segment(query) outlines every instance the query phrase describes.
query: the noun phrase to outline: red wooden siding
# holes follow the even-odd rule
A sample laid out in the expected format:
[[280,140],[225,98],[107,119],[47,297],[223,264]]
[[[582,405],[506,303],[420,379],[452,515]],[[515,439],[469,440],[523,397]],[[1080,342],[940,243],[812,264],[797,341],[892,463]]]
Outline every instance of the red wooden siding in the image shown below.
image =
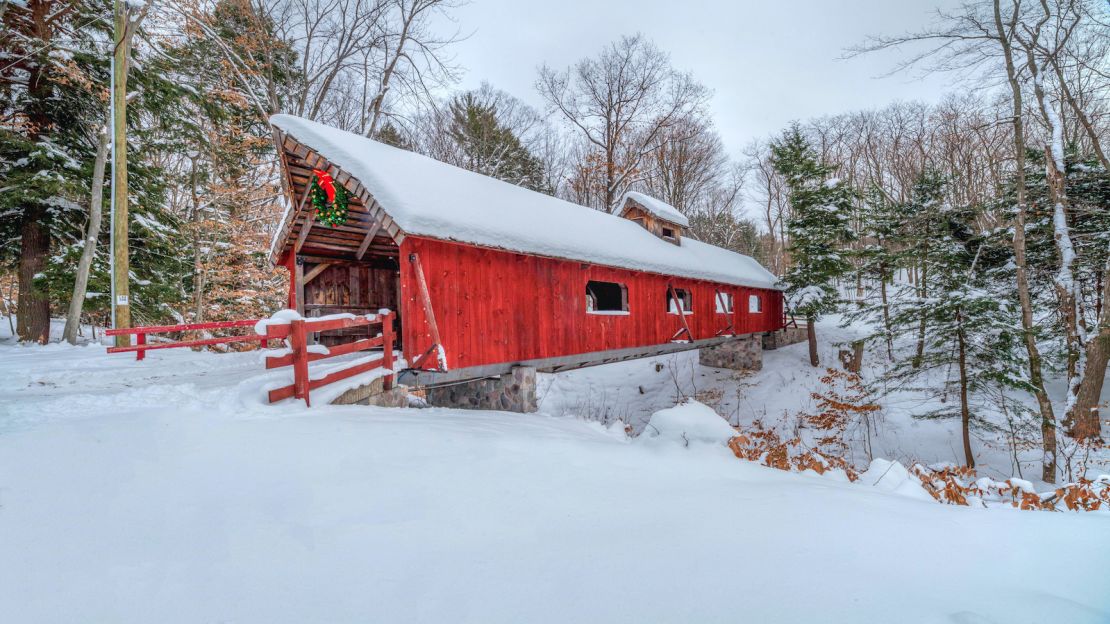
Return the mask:
[[[451,369],[666,343],[683,327],[679,315],[667,313],[667,284],[692,292],[694,313],[685,317],[696,340],[712,338],[732,321],[735,334],[769,331],[782,327],[781,292],[747,288],[500,251],[409,236],[401,244],[401,304],[404,353],[410,362],[431,346],[427,322],[416,290],[410,253],[418,253],[425,272],[434,311]],[[591,280],[617,282],[627,286],[629,315],[603,315],[586,313],[586,283]],[[716,291],[733,293],[735,307],[731,315],[715,313]],[[759,294],[763,299],[763,313],[748,314],[748,294]]]

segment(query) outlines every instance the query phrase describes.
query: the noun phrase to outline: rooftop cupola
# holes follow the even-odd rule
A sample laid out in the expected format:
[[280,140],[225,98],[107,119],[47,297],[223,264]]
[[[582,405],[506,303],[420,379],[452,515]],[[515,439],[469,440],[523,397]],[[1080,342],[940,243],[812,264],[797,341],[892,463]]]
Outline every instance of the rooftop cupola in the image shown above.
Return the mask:
[[627,192],[624,197],[618,216],[629,219],[637,223],[658,237],[676,245],[681,245],[681,240],[684,228],[689,226],[689,220],[676,209],[662,201],[639,192]]

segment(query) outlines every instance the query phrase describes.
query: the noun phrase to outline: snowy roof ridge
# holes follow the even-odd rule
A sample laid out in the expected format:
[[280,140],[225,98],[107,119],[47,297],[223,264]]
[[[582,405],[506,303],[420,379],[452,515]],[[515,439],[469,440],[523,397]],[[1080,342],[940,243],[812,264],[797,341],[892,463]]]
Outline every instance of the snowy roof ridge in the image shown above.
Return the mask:
[[685,227],[689,227],[689,223],[688,218],[672,206],[658,199],[644,193],[636,191],[628,191],[623,197],[621,203],[621,211],[622,213],[630,199],[634,202],[650,213],[659,218],[676,224]]
[[533,191],[313,121],[281,113],[270,118],[271,124],[311,149],[358,180],[406,235],[453,241],[535,255],[575,260],[600,265],[750,287],[777,289],[778,279],[752,258],[684,237],[681,246],[663,241],[632,221]]

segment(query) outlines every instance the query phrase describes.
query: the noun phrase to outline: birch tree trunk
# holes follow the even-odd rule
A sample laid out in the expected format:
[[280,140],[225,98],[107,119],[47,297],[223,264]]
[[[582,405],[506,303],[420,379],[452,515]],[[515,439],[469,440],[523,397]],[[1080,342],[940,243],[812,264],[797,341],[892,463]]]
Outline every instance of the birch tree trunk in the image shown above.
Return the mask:
[[82,254],[78,264],[73,291],[69,305],[66,323],[62,337],[71,344],[76,344],[89,276],[101,227],[103,198],[103,185],[108,149],[108,131],[104,127],[98,134],[97,150],[94,163],[89,206],[89,219]]

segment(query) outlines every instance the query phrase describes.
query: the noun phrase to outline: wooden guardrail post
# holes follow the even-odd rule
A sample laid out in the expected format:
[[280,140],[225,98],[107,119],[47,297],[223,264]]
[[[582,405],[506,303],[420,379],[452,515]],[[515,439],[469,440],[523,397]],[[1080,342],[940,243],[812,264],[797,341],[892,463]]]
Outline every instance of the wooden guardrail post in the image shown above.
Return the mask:
[[393,367],[393,324],[394,314],[391,312],[383,316],[382,321],[383,355],[382,366],[391,371],[383,377],[383,390],[387,391],[392,389],[394,375],[392,371]]
[[290,338],[293,360],[294,384],[294,397],[305,399],[306,405],[310,407],[307,344],[305,322],[302,318],[291,321]]
[[[141,332],[136,335],[136,345],[140,347],[146,345],[146,333]],[[145,349],[139,349],[136,353],[136,360],[140,361],[145,359]]]

